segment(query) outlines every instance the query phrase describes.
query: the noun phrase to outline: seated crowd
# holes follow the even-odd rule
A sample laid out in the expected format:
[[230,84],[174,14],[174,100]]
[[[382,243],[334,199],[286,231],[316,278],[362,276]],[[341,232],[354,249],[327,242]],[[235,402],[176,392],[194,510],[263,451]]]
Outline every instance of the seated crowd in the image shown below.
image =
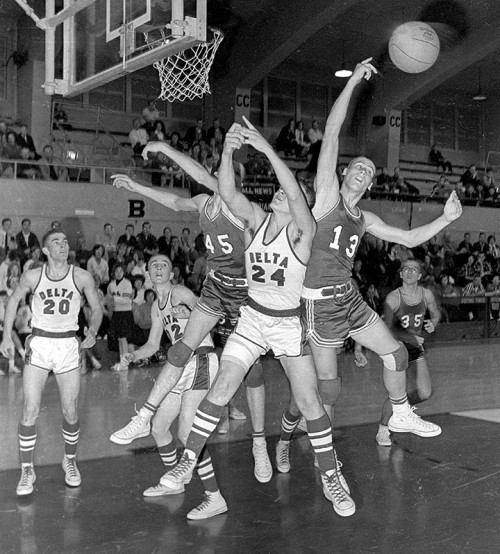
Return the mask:
[[[169,227],[164,228],[162,236],[157,238],[151,232],[151,223],[144,222],[140,233],[136,234],[133,224],[127,224],[124,233],[115,240],[113,227],[109,222],[104,225],[103,232],[97,239],[91,250],[87,249],[85,237],[79,234],[75,249],[70,251],[69,262],[88,271],[93,277],[97,287],[105,315],[100,332],[101,338],[107,337],[110,350],[122,352],[122,348],[131,350],[146,343],[151,325],[151,306],[156,296],[147,271],[147,262],[153,254],[159,252],[168,256],[173,264],[172,283],[186,285],[198,295],[207,270],[204,237],[200,234],[192,242],[189,228],[184,228],[180,236],[173,235]],[[6,217],[0,231],[0,326],[2,322],[6,301],[16,287],[23,272],[42,266],[44,258],[38,238],[31,230],[30,219],[23,220],[21,230],[16,234],[12,229],[12,221]],[[24,342],[31,331],[30,297],[20,304],[15,326],[15,344],[20,355],[24,358]],[[86,371],[88,360],[96,370],[100,368],[97,351],[85,349],[83,353],[83,371]],[[79,320],[82,338],[90,310],[83,304]],[[9,367],[12,372],[19,372],[13,360],[9,360]],[[51,226],[55,227],[60,225],[56,220]]]

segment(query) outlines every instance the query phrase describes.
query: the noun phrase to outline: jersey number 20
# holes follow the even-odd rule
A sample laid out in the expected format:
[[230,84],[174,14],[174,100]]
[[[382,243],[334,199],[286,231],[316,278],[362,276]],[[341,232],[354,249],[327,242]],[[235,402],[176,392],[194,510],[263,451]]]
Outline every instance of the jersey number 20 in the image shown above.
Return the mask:
[[[51,299],[46,299],[44,302],[44,307],[43,314],[50,315],[54,315],[56,312],[56,302]],[[63,299],[58,302],[57,312],[60,314],[65,315],[69,313],[70,303],[68,299]]]

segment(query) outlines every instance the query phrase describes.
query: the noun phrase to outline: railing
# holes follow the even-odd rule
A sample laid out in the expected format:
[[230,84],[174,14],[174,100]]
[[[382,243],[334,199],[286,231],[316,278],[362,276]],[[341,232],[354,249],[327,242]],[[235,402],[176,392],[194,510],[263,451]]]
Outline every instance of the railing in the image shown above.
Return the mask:
[[457,308],[463,312],[464,317],[464,321],[469,322],[466,316],[466,312],[472,312],[474,316],[480,315],[474,319],[482,324],[482,332],[479,338],[491,338],[498,325],[498,320],[491,320],[492,309],[492,305],[496,305],[500,304],[500,297],[484,294],[479,296],[445,297],[441,299],[441,306],[448,310],[451,308]]

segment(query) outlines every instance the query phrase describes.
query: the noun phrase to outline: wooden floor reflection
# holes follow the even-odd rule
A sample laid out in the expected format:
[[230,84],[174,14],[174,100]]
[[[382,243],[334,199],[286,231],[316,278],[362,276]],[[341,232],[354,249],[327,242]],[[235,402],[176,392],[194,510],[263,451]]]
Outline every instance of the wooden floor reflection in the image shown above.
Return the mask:
[[[50,378],[45,391],[36,452],[37,479],[34,493],[28,498],[18,499],[14,492],[19,475],[17,449],[17,425],[22,402],[21,381],[17,376],[0,377],[0,506],[1,510],[0,553],[212,553],[291,553],[314,552],[357,553],[418,553],[497,552],[500,541],[500,424],[488,420],[488,409],[500,407],[499,346],[495,341],[467,345],[434,345],[428,354],[436,393],[421,412],[444,428],[441,436],[429,440],[400,433],[391,449],[375,445],[376,423],[384,396],[379,361],[370,355],[368,368],[356,368],[350,355],[342,355],[343,393],[337,409],[336,446],[357,506],[356,515],[343,519],[337,516],[322,494],[307,436],[299,434],[292,444],[292,471],[285,475],[276,473],[268,484],[258,484],[253,475],[249,422],[232,422],[228,435],[214,437],[212,450],[222,490],[229,507],[228,513],[202,522],[187,522],[185,514],[201,500],[202,486],[196,477],[181,495],[145,500],[141,492],[156,482],[164,471],[150,436],[123,448],[110,443],[109,434],[127,421],[136,405],[141,405],[159,368],[137,369],[118,374],[105,370],[90,373],[83,378],[81,409],[82,438],[78,454],[83,486],[77,489],[66,488],[60,463],[62,456],[61,416],[54,378]],[[267,392],[266,419],[269,452],[272,457],[279,430],[279,417],[288,400],[288,387],[279,366],[273,360],[265,363]],[[103,350],[103,366],[108,368],[112,359]],[[479,420],[466,410],[485,410]],[[246,412],[246,404],[240,391],[237,404]]]

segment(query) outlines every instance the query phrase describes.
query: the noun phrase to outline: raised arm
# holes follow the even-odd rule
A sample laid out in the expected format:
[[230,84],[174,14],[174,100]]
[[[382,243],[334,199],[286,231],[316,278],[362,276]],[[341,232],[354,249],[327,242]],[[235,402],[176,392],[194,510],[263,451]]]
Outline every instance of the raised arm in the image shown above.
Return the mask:
[[174,211],[186,211],[190,212],[199,211],[206,201],[208,196],[203,194],[191,198],[183,197],[171,192],[143,186],[136,182],[127,175],[121,174],[117,174],[112,176],[114,186],[118,188],[123,188],[151,199]]
[[343,90],[335,102],[327,119],[321,148],[318,160],[317,173],[315,181],[315,187],[317,194],[317,204],[321,207],[327,198],[330,205],[337,203],[339,192],[339,183],[336,174],[340,131],[345,119],[350,100],[357,85],[364,79],[370,80],[372,73],[378,73],[374,66],[370,63],[373,58],[368,58],[357,65],[352,75],[347,82]]
[[191,177],[196,181],[214,192],[218,193],[218,182],[217,178],[208,173],[204,166],[189,156],[177,150],[164,142],[154,141],[150,141],[144,148],[142,152],[143,158],[147,161],[149,152],[155,154],[162,153],[169,158]]
[[239,149],[243,145],[245,138],[241,131],[242,127],[238,124],[233,124],[226,135],[218,173],[219,183],[219,193],[221,197],[235,217],[241,220],[246,227],[253,227],[255,223],[255,214],[254,210],[256,205],[251,203],[241,192],[236,189],[235,173],[233,163],[233,152]]
[[245,138],[245,143],[252,146],[261,153],[265,154],[272,166],[278,180],[287,197],[292,219],[297,228],[304,232],[308,236],[312,238],[314,234],[316,226],[315,221],[312,215],[303,191],[291,171],[285,163],[277,154],[272,147],[247,119],[242,117],[248,128],[242,128],[242,133]]
[[462,206],[454,190],[447,201],[444,208],[443,214],[433,221],[429,223],[415,228],[411,230],[405,230],[385,224],[378,216],[370,212],[363,212],[365,217],[366,225],[366,231],[377,237],[390,242],[394,242],[411,248],[419,245],[427,241],[460,216],[462,212]]

